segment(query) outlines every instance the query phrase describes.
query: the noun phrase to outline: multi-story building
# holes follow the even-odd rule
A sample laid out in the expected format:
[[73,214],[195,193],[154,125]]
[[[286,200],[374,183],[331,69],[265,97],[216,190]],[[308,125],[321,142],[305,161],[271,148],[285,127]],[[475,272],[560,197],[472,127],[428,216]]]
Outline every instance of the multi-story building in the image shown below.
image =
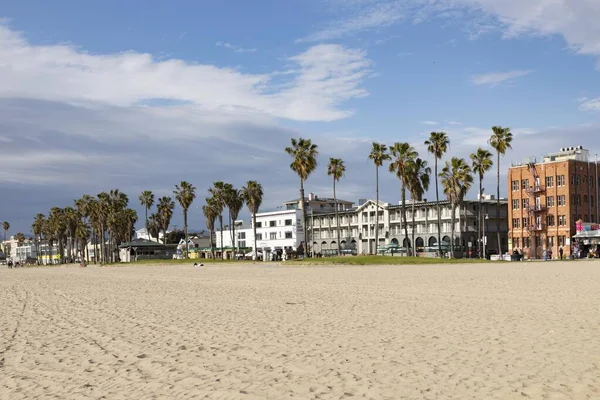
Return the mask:
[[[420,252],[437,253],[438,248],[437,202],[424,201],[415,203],[414,228],[414,244],[412,243],[413,233],[412,202],[406,202],[407,225],[408,237],[405,236],[405,231],[401,222],[402,216],[402,206],[393,204],[380,202],[378,217],[376,222],[377,205],[375,200],[359,200],[359,206],[337,212],[340,219],[340,249],[349,249],[359,254],[372,254],[387,245],[395,245],[405,248],[413,248]],[[469,249],[475,255],[481,238],[478,231],[479,200],[466,200],[456,209],[455,219],[454,240],[458,256],[468,256]],[[501,252],[507,251],[507,200],[501,200],[499,218],[496,212],[496,199],[486,198],[481,201],[485,225],[486,249],[493,254],[498,254],[497,235],[497,220],[500,219]],[[312,214],[310,223],[314,252],[323,254],[334,253],[338,250],[335,212]],[[451,207],[448,201],[440,201],[441,238],[443,247],[447,250],[452,242]],[[375,229],[379,229],[378,235],[379,243],[375,245]]]
[[[304,235],[302,221],[302,211],[299,209],[290,209],[257,213],[256,218],[257,235],[256,240],[257,249],[268,258],[272,252],[291,251],[296,251],[304,241]],[[252,223],[245,225],[240,221],[236,221],[235,238],[235,248],[254,248],[254,237]],[[221,244],[221,234],[219,229],[215,235],[217,248],[223,247],[228,248],[233,247],[231,230],[227,228],[223,230],[223,238]]]
[[[352,202],[339,200],[340,235],[339,248],[355,254],[374,254],[378,249],[388,245],[396,245],[406,248],[415,248],[419,251],[429,250],[433,253],[437,252],[437,203],[425,201],[415,203],[415,244],[412,246],[412,204],[408,201],[406,205],[408,228],[407,238],[401,224],[401,206],[380,202],[378,222],[374,221],[377,209],[375,201],[362,199],[356,207]],[[257,248],[268,252],[286,249],[296,250],[303,241],[302,220],[302,213],[298,206],[299,199],[284,203],[289,210],[261,213],[257,214]],[[310,203],[310,199],[318,198],[312,194],[306,202],[310,209],[307,222],[310,246],[309,250],[322,254],[336,254],[338,247],[337,232],[333,199],[330,205],[321,207],[321,203]],[[476,252],[480,238],[478,227],[479,200],[466,200],[456,210],[454,238],[458,250],[457,254],[466,256],[469,249]],[[482,201],[482,214],[487,216],[485,223],[488,250],[492,253],[498,253],[496,220],[500,219],[500,230],[503,253],[507,248],[507,201],[502,199],[499,217],[496,212],[496,200],[487,198]],[[450,246],[452,234],[451,223],[451,207],[447,201],[440,201],[442,233],[441,231],[442,244],[447,250]],[[244,227],[236,228],[236,247],[254,247],[252,225]],[[227,228],[224,232],[223,244],[225,248],[231,246],[231,233]],[[379,245],[375,245],[375,231],[377,225],[379,232]],[[216,232],[217,247],[220,247],[220,233]]]
[[572,238],[576,233],[576,222],[579,220],[598,223],[599,219],[598,198],[598,164],[590,160],[589,151],[579,146],[563,148],[558,152],[547,155],[539,162],[534,158],[528,158],[522,163],[512,165],[508,173],[509,225],[509,248],[522,250],[525,255],[534,258],[541,258],[544,251],[550,249],[556,256],[562,248],[565,255],[571,254],[573,247]]

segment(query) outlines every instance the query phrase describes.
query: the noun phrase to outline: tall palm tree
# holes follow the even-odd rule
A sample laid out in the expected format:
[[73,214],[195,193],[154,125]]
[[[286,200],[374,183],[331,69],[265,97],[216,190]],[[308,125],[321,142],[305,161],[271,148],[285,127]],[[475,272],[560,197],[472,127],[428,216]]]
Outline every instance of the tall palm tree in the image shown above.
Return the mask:
[[220,230],[221,256],[222,260],[224,258],[223,225],[223,213],[226,206],[225,200],[227,191],[227,184],[221,181],[213,182],[213,187],[209,188],[209,192],[214,200],[214,205],[218,213],[219,226]]
[[148,212],[149,210],[154,204],[155,197],[152,191],[148,190],[144,190],[139,196],[139,200],[142,206],[144,206],[145,210],[145,224],[146,232],[149,236],[151,240],[151,238],[149,233],[149,229]]
[[435,185],[436,193],[437,215],[437,228],[438,236],[437,240],[438,246],[439,256],[442,257],[441,228],[441,207],[439,198],[438,177],[438,160],[441,160],[443,156],[448,150],[450,143],[449,139],[446,133],[442,132],[430,132],[430,138],[423,143],[427,146],[428,152],[434,156],[434,163]]
[[302,207],[303,221],[303,230],[305,247],[304,251],[308,253],[308,244],[309,242],[307,224],[307,218],[306,201],[304,193],[304,184],[310,175],[317,167],[318,146],[312,143],[311,139],[299,138],[300,139],[291,138],[291,146],[285,147],[285,152],[292,157],[292,162],[290,165],[290,169],[296,173],[300,179],[300,203]]
[[508,149],[512,149],[511,144],[513,137],[510,128],[504,128],[500,126],[492,126],[492,134],[489,140],[489,144],[496,150],[497,154],[497,192],[496,215],[497,242],[499,255],[502,251],[501,246],[500,223],[500,157],[505,154]]
[[209,231],[210,237],[210,242],[212,258],[215,259],[215,250],[213,241],[214,235],[215,226],[215,222],[219,214],[215,199],[211,197],[206,198],[206,204],[202,208],[203,213],[205,217],[205,225]]
[[34,221],[32,224],[32,231],[35,237],[36,254],[37,260],[37,264],[40,265],[40,249],[39,242],[41,239],[46,221],[44,214],[38,213],[35,217]]
[[408,177],[407,188],[411,195],[412,203],[412,236],[411,240],[414,246],[413,246],[416,250],[415,235],[415,205],[416,201],[421,201],[425,192],[429,189],[431,169],[428,165],[427,161],[417,157],[414,161],[410,162],[407,173]]
[[91,232],[90,226],[87,223],[80,221],[76,228],[75,235],[77,240],[79,244],[78,246],[81,250],[80,257],[82,261],[86,258],[85,249],[90,238]]
[[68,257],[71,261],[74,257],[75,246],[78,244],[75,237],[75,232],[78,224],[81,218],[78,212],[74,208],[70,207],[65,207],[63,210],[63,214],[64,220],[66,227],[66,231],[68,234],[67,240],[68,240],[67,246],[68,248]]
[[[83,223],[87,225],[90,232],[90,239],[95,241],[94,233],[94,229],[92,229],[92,225],[90,221],[94,198],[88,194],[84,194],[81,198],[74,200],[74,204],[79,213],[82,217]],[[86,242],[85,249],[86,251],[85,258],[89,263],[89,253],[87,244]]]
[[158,241],[159,239],[160,232],[161,230],[161,226],[160,215],[157,213],[152,213],[149,218],[148,224],[148,228],[149,228],[148,234],[152,236],[149,237],[156,237]]
[[25,235],[21,232],[18,232],[15,236],[16,241],[18,246],[22,246],[26,239]]
[[179,203],[182,208],[183,212],[184,222],[184,230],[186,249],[186,258],[189,257],[189,253],[188,232],[187,230],[188,226],[188,210],[194,200],[196,196],[196,188],[190,183],[186,181],[181,181],[179,185],[175,185],[175,189],[174,192],[175,198]]
[[482,210],[483,180],[485,173],[491,169],[493,165],[492,154],[491,152],[480,147],[476,152],[471,154],[470,157],[472,161],[472,168],[474,173],[478,175],[479,179],[479,200],[478,223],[478,230],[479,246],[478,248],[479,258],[485,257],[482,253],[483,238],[482,235]]
[[235,188],[231,185],[229,185],[226,194],[226,204],[229,210],[230,221],[232,237],[232,243],[234,258],[235,260],[236,248],[235,222],[239,215],[239,213],[243,207],[244,203],[243,195],[242,191]]
[[242,189],[244,201],[252,215],[253,224],[253,233],[254,249],[253,260],[257,259],[256,224],[256,214],[258,213],[263,197],[263,192],[262,185],[255,181],[248,181]]
[[336,191],[336,183],[343,177],[345,172],[345,168],[344,161],[338,158],[330,158],[329,161],[327,174],[333,178],[333,193],[335,208],[336,229],[337,235],[337,239],[338,255],[341,255],[340,232],[340,224],[339,219],[337,198]]
[[378,234],[379,228],[379,211],[380,207],[379,200],[379,176],[378,172],[380,167],[383,165],[384,161],[390,160],[391,158],[388,152],[387,146],[384,144],[373,142],[371,151],[369,155],[369,159],[373,161],[375,165],[376,173],[376,211],[375,242],[375,254],[378,254],[377,249],[379,242],[378,243],[379,238]]
[[163,244],[166,244],[166,232],[170,224],[172,218],[175,205],[174,201],[168,196],[164,196],[159,199],[157,209],[158,207],[158,213],[160,218],[161,228],[163,231]]
[[[396,143],[389,149],[393,158],[388,170],[396,175],[401,180],[401,208],[405,237],[408,242],[408,234],[406,210],[406,191],[410,177],[410,165],[419,155],[411,145],[405,142],[403,143]],[[410,255],[413,255],[414,243],[410,243],[406,250],[408,255],[410,250]]]
[[473,179],[471,168],[464,159],[453,157],[450,161],[446,161],[446,163],[440,174],[441,182],[445,193],[451,205],[451,255],[454,259],[455,233],[455,228],[456,208],[460,206],[466,194],[472,185]]
[[6,221],[3,221],[2,226],[3,226],[4,234],[4,241],[8,240],[7,239],[7,232],[10,228],[10,223]]

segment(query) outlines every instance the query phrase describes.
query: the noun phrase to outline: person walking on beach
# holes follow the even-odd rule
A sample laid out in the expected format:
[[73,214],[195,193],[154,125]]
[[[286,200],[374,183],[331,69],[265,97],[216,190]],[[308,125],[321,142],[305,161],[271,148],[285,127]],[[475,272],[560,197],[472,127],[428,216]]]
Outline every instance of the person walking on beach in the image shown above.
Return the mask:
[[548,249],[548,259],[551,260],[552,260],[552,257],[553,253],[552,249]]
[[559,251],[560,260],[563,260],[563,255],[564,251],[562,247],[561,248],[560,246]]

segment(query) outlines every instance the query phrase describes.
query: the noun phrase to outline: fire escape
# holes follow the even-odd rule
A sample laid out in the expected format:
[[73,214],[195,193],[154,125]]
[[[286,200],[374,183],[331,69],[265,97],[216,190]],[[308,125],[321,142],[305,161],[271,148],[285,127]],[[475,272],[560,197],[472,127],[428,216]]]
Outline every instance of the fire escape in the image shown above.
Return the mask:
[[528,168],[533,184],[526,189],[529,200],[527,229],[531,238],[530,249],[533,248],[533,258],[538,258],[536,238],[539,237],[543,237],[546,231],[546,205],[541,203],[541,195],[545,192],[545,188],[542,184],[536,168],[536,160],[531,158],[528,164]]

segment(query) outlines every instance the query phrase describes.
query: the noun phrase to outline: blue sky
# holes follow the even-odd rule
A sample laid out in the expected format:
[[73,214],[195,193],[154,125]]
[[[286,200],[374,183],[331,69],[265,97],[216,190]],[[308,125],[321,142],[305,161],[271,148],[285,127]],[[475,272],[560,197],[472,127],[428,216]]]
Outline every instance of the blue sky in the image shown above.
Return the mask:
[[[600,26],[600,3],[592,0],[553,1],[487,0],[391,0],[179,1],[177,5],[156,1],[82,3],[78,1],[24,1],[3,3],[0,39],[0,144],[4,154],[0,161],[0,184],[6,205],[0,218],[27,232],[33,215],[55,205],[64,206],[84,192],[93,194],[116,187],[128,193],[133,201],[143,188],[170,195],[174,184],[185,178],[197,186],[199,198],[191,216],[195,226],[203,226],[199,208],[213,180],[226,180],[240,186],[249,178],[262,182],[266,190],[265,207],[270,208],[296,195],[297,178],[288,170],[286,156],[281,150],[292,136],[309,136],[321,147],[321,167],[308,182],[308,189],[324,196],[331,193],[324,167],[329,156],[346,159],[348,174],[339,187],[340,195],[353,200],[374,195],[373,172],[367,158],[371,140],[385,142],[410,141],[423,153],[422,142],[431,130],[444,130],[450,135],[453,155],[466,157],[479,146],[485,146],[491,125],[509,125],[515,134],[514,150],[503,159],[504,164],[580,143],[596,154],[600,107]],[[392,175],[383,177],[382,197],[391,202],[398,202],[398,185]],[[491,192],[495,184],[492,174],[484,186]]]

